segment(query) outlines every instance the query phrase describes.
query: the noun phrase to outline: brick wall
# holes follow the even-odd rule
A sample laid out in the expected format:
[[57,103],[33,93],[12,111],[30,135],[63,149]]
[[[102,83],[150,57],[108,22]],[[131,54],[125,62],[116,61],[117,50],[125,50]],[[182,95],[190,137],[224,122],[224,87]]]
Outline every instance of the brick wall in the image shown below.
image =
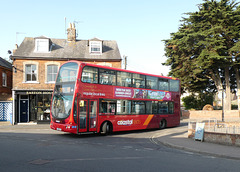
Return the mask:
[[[240,146],[240,135],[238,134],[221,133],[213,132],[208,132],[204,131],[204,141],[207,142],[216,143],[220,144],[229,145]],[[195,137],[195,135],[196,123],[189,123],[188,126],[188,138],[190,138],[194,139]],[[205,126],[207,125],[209,124],[205,124]]]
[[[214,118],[221,121],[222,119],[222,110],[218,110],[208,111],[200,110],[202,111],[185,111],[184,113],[189,115],[189,119],[192,120],[206,120],[212,118]],[[233,121],[240,118],[240,115],[238,110],[232,110],[228,111],[224,111],[224,119],[228,121]]]
[[103,65],[108,66],[108,64],[110,64],[109,67],[120,68],[121,68],[121,62],[89,62],[87,63],[91,63],[99,65]]
[[[15,60],[13,63],[13,64],[17,69],[17,73],[13,72],[13,89],[18,90],[22,90],[20,89],[27,90],[40,90],[49,89],[53,89],[54,85],[55,84],[52,84],[46,83],[46,76],[45,78],[46,72],[46,63],[51,62],[55,63],[56,62],[60,65],[64,63],[64,61],[55,61],[39,60]],[[38,82],[36,83],[26,83],[25,80],[24,66],[26,62],[29,63],[37,63],[38,65]]]
[[221,144],[228,145],[240,146],[240,135],[235,134],[231,134],[217,133],[205,132],[204,135],[204,141],[209,142]]
[[[13,63],[13,64],[17,69],[17,73],[13,72],[13,89],[18,90],[22,90],[20,89],[27,90],[36,90],[53,89],[54,85],[55,84],[52,84],[46,83],[46,63],[52,63],[50,62],[57,63],[60,65],[66,62],[67,61],[56,61],[38,60],[15,60]],[[38,64],[38,83],[26,83],[25,81],[24,74],[24,69],[25,63],[31,63]],[[121,62],[105,62],[105,65],[106,64],[111,64],[111,66],[117,68],[121,68]],[[90,63],[99,64],[103,65],[104,64],[104,62],[87,62]]]
[[183,110],[181,111],[182,115],[181,113],[183,119],[188,119],[190,115],[190,112],[187,110]]
[[[12,71],[9,69],[0,67],[0,101],[6,101],[11,100],[12,96]],[[6,88],[4,85],[3,87],[2,79],[3,81],[2,77],[2,74],[3,72],[7,74],[7,84]]]

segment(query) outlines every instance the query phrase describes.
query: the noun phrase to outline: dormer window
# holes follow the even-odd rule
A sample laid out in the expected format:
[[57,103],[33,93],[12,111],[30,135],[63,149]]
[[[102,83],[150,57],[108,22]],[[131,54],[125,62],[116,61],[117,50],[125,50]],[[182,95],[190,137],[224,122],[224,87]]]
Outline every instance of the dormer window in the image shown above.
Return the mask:
[[91,54],[95,54],[93,55],[98,54],[102,54],[102,41],[90,41],[89,49],[90,53]]
[[45,53],[49,52],[49,42],[50,42],[48,38],[42,39],[44,38],[36,38],[35,41],[35,52]]

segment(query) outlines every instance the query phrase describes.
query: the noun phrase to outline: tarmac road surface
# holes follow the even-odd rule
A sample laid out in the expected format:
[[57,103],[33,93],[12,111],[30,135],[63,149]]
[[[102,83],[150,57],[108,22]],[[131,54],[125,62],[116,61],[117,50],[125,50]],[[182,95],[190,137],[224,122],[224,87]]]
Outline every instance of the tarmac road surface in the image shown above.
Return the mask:
[[239,165],[240,161],[237,159],[230,159],[203,154],[189,152],[183,149],[177,149],[165,146],[161,144],[161,138],[172,137],[177,136],[184,131],[183,126],[161,130],[151,130],[115,133],[109,136],[100,136],[95,134],[75,135],[51,130],[48,125],[38,125],[36,126],[0,126],[0,146],[1,150],[0,159],[0,171],[61,171],[118,171],[134,171],[138,172],[143,171],[210,171],[239,171]]

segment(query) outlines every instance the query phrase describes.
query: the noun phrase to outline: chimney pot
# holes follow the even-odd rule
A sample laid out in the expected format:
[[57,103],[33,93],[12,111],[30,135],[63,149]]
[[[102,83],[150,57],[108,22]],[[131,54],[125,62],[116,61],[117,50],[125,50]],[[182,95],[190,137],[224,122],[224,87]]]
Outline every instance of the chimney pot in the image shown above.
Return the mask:
[[76,31],[74,23],[73,24],[71,23],[70,22],[69,27],[67,30],[67,40],[70,41],[74,41],[75,43],[76,39]]
[[18,48],[18,44],[15,44],[15,49],[13,49],[13,55],[15,53]]

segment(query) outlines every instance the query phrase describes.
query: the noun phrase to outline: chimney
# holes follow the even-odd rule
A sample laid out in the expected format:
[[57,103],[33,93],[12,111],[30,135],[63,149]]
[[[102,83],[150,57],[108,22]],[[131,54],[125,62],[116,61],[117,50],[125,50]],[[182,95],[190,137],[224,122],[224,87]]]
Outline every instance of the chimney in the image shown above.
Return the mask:
[[69,26],[69,28],[67,30],[67,40],[70,41],[74,41],[75,43],[76,39],[76,33],[75,24],[74,23],[70,23]]
[[15,44],[15,49],[13,49],[13,55],[15,53],[18,48],[18,44]]

